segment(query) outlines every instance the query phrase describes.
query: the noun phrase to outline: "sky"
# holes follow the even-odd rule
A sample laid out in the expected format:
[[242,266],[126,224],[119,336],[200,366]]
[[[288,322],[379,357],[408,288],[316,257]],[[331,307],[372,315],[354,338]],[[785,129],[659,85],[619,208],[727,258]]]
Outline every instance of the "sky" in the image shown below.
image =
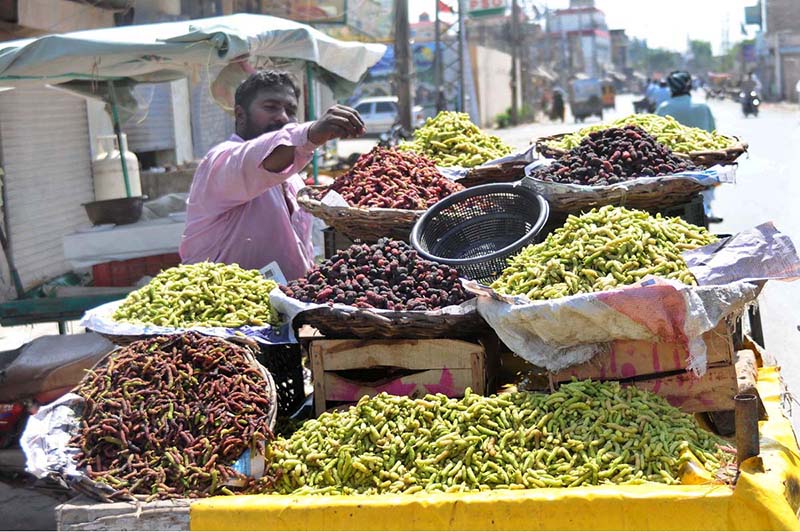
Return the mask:
[[[596,0],[596,6],[604,12],[610,29],[624,28],[629,37],[646,38],[650,48],[661,47],[683,52],[686,48],[687,38],[710,41],[715,54],[720,53],[725,23],[727,17],[728,35],[729,42],[733,44],[742,39],[754,36],[755,27],[747,26],[748,36],[741,35],[740,25],[744,20],[744,6],[757,4],[757,0]],[[427,12],[433,16],[435,5],[433,0],[409,0],[409,11],[411,20],[417,20],[420,13]],[[547,5],[551,9],[564,8],[569,5],[569,0],[519,0],[521,5],[524,1],[539,6]],[[444,0],[451,5],[456,5],[458,0]]]

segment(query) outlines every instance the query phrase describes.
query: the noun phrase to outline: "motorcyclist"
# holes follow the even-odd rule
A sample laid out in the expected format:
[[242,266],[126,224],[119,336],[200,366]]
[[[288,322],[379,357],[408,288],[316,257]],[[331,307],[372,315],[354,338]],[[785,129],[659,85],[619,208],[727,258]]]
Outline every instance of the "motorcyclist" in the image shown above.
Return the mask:
[[705,103],[693,102],[691,98],[692,78],[687,71],[674,71],[666,79],[671,92],[671,98],[657,107],[656,114],[663,116],[671,116],[682,124],[703,129],[710,132],[715,129],[715,121],[710,109]]
[[[711,132],[715,130],[715,120],[708,105],[700,102],[694,103],[691,98],[692,78],[687,71],[673,71],[666,80],[670,88],[672,97],[657,108],[656,114],[663,116],[671,116],[680,123],[687,126],[696,127]],[[711,209],[711,202],[714,196],[714,187],[703,191],[704,204],[708,221],[712,223],[720,223],[722,219],[713,215]]]
[[757,97],[760,97],[762,89],[762,84],[757,76],[754,71],[750,71],[745,79],[744,78],[741,84],[741,91],[748,95],[752,92],[756,92]]

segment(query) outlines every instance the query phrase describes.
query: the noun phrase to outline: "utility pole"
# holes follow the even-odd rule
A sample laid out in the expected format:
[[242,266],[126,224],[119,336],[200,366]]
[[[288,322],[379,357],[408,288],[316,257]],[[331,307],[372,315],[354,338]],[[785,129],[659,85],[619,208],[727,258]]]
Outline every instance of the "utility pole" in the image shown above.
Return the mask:
[[412,107],[410,69],[410,63],[411,55],[409,35],[410,34],[408,8],[408,0],[395,0],[395,42],[396,80],[399,118],[401,126],[409,132],[412,128]]
[[436,89],[436,109],[437,113],[445,109],[446,106],[444,90],[443,59],[442,50],[442,43],[440,25],[440,0],[433,0],[436,2],[435,15],[435,55],[434,57],[435,71],[434,81]]
[[458,45],[459,75],[459,112],[467,112],[466,105],[466,82],[465,77],[466,73],[465,60],[466,49],[465,6],[465,0],[458,0],[458,36],[459,40]]
[[518,78],[519,54],[520,28],[519,21],[520,13],[518,0],[512,0],[511,41],[512,62],[511,69],[511,122],[514,126],[519,124],[518,91],[519,80]]

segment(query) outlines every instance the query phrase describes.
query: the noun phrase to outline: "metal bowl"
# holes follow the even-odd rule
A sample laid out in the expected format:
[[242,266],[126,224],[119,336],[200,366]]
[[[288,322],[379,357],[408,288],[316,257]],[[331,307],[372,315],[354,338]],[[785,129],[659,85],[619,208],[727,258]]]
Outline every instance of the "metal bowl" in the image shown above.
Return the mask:
[[148,196],[137,196],[135,197],[114,199],[90,202],[83,205],[89,218],[93,225],[107,224],[111,223],[119,225],[131,224],[136,222],[141,218],[144,202]]

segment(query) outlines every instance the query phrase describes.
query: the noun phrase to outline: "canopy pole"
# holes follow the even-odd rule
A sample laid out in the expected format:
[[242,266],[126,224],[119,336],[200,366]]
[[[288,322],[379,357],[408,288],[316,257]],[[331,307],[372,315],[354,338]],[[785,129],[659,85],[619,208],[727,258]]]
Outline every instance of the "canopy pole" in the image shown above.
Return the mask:
[[114,131],[118,141],[121,162],[124,181],[126,193],[126,197],[131,197],[131,189],[127,166],[125,145],[123,143],[119,116],[117,106],[117,100],[115,91],[113,81],[109,79],[108,84],[111,102],[112,118]]
[[[309,121],[316,120],[315,97],[313,86],[313,82],[314,78],[313,74],[313,70],[310,62],[306,62],[307,97],[307,118]],[[315,150],[312,155],[312,164],[313,180],[315,185],[319,185],[319,168],[317,151]]]

